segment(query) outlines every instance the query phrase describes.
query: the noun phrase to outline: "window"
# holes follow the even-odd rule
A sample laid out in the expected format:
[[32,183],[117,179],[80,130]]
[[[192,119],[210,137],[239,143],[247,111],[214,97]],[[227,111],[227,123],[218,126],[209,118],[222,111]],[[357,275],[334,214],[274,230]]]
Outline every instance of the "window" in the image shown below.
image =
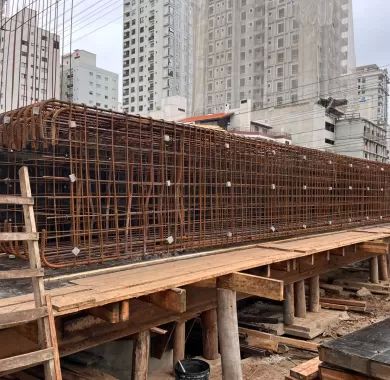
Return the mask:
[[298,66],[297,64],[293,64],[292,67],[292,75],[297,75],[298,73]]
[[325,143],[330,145],[334,145],[335,143],[335,141],[330,139],[325,138]]
[[284,18],[285,16],[285,8],[280,8],[278,12],[278,17],[280,18]]
[[293,44],[297,44],[299,42],[299,38],[298,34],[294,34],[292,37],[292,42]]
[[292,53],[291,51],[292,56],[292,60],[294,61],[298,60],[298,49],[292,49]]
[[328,122],[326,122],[325,125],[325,130],[326,130],[333,133],[335,132],[335,126],[332,124]]
[[277,105],[282,105],[283,101],[283,97],[277,97]]
[[284,23],[279,23],[278,26],[278,34],[283,33],[284,33]]
[[277,56],[277,62],[279,63],[283,63],[284,61],[284,53],[282,52],[280,53],[278,53]]
[[277,82],[277,90],[278,92],[282,92],[283,90],[283,82]]
[[245,72],[245,65],[241,65],[240,68],[240,74],[244,74]]
[[278,38],[278,48],[283,48],[284,46],[284,38]]
[[240,86],[243,87],[245,86],[245,78],[241,78],[240,81]]
[[245,47],[246,41],[244,37],[242,40],[241,38],[241,47]]
[[283,75],[283,67],[278,67],[277,70],[277,75],[278,77],[282,77]]
[[293,89],[297,89],[298,87],[298,81],[297,79],[293,79],[291,82],[291,88]]

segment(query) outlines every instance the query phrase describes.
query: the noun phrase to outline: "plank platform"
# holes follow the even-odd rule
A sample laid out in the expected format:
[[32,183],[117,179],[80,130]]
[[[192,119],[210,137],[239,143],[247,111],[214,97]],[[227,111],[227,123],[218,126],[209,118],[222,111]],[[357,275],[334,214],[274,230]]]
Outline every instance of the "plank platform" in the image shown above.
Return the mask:
[[380,322],[369,326],[353,333],[329,342],[324,343],[319,350],[319,356],[322,361],[328,364],[342,368],[356,371],[360,374],[373,377],[373,378],[387,380],[390,378],[390,318]]
[[[342,247],[390,237],[390,224],[373,227],[362,228],[358,230],[349,230],[284,240],[272,243],[255,245],[251,248],[232,250],[225,252],[196,257],[169,262],[151,262],[146,265],[130,267],[124,270],[117,270],[110,273],[96,274],[86,277],[69,281],[61,284],[48,292],[52,297],[52,302],[55,316],[65,315],[87,309],[151,294],[234,273],[272,264],[306,257],[311,255],[315,252],[323,252]],[[32,295],[21,295],[0,300],[0,314],[34,308]]]

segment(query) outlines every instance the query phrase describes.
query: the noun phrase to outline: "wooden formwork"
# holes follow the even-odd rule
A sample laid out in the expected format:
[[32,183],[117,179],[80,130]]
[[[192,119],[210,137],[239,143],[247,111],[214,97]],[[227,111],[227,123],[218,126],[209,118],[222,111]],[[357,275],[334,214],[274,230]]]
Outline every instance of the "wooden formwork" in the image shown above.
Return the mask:
[[[135,264],[54,278],[45,278],[46,284],[52,287],[50,291],[58,334],[60,355],[65,356],[111,341],[133,335],[137,342],[136,360],[147,360],[150,355],[144,355],[150,344],[150,332],[154,328],[172,322],[176,322],[175,345],[175,359],[181,359],[184,351],[183,322],[198,316],[202,317],[205,356],[210,359],[218,356],[217,327],[230,334],[220,333],[219,342],[225,379],[240,379],[239,333],[233,305],[239,297],[256,296],[285,302],[285,321],[290,324],[296,315],[293,285],[309,279],[309,306],[314,312],[319,301],[318,292],[318,276],[329,271],[364,260],[376,261],[377,266],[373,265],[372,274],[380,280],[385,280],[390,234],[390,225],[379,225],[326,234],[315,235],[249,246],[238,249],[160,260],[154,262]],[[33,303],[32,295],[27,294],[0,300],[0,315],[10,311],[28,309]],[[22,331],[15,328],[11,331],[0,331],[0,340],[11,336],[17,347],[2,347],[1,358],[7,355],[6,349],[13,350],[20,348],[23,334],[31,336],[37,333],[34,328]],[[304,288],[295,293],[306,311]],[[140,379],[147,366],[142,364],[137,370],[135,378]]]

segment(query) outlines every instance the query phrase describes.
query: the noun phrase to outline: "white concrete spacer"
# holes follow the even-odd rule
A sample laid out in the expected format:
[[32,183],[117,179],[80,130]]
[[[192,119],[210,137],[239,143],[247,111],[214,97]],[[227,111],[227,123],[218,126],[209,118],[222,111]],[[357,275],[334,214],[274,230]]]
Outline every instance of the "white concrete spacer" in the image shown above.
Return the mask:
[[80,251],[81,250],[77,247],[74,247],[72,250],[73,255],[77,257],[79,255]]
[[76,182],[77,178],[76,178],[75,174],[71,174],[70,173],[69,178],[72,183]]
[[229,181],[227,182],[226,183],[226,187],[228,187],[228,188],[232,187],[232,183]]
[[168,244],[172,244],[174,242],[174,238],[171,236],[169,236],[166,240]]
[[171,137],[168,135],[164,135],[163,139],[164,139],[165,142],[170,142],[171,141]]

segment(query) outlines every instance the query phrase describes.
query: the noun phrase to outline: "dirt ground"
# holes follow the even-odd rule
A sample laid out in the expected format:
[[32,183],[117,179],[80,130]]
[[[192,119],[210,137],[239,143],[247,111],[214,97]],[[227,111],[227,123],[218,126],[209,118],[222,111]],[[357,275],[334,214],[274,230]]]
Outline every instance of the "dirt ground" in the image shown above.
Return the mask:
[[[367,312],[343,312],[341,317],[336,323],[332,325],[320,336],[313,340],[319,343],[348,334],[372,324],[382,321],[390,316],[390,295],[373,295],[362,298],[357,297],[352,291],[348,296],[344,297],[337,295],[332,296],[335,298],[342,298],[362,300],[367,301]],[[262,358],[260,357],[250,357],[242,361],[243,375],[244,380],[285,380],[285,376],[289,374],[290,369],[316,356],[315,353],[284,347],[287,352]],[[210,380],[219,380],[222,378],[220,360],[209,362],[211,369],[211,373]],[[170,380],[175,378],[167,371],[164,375],[162,372],[153,374],[149,378],[152,380]],[[327,298],[333,295],[326,294]]]

